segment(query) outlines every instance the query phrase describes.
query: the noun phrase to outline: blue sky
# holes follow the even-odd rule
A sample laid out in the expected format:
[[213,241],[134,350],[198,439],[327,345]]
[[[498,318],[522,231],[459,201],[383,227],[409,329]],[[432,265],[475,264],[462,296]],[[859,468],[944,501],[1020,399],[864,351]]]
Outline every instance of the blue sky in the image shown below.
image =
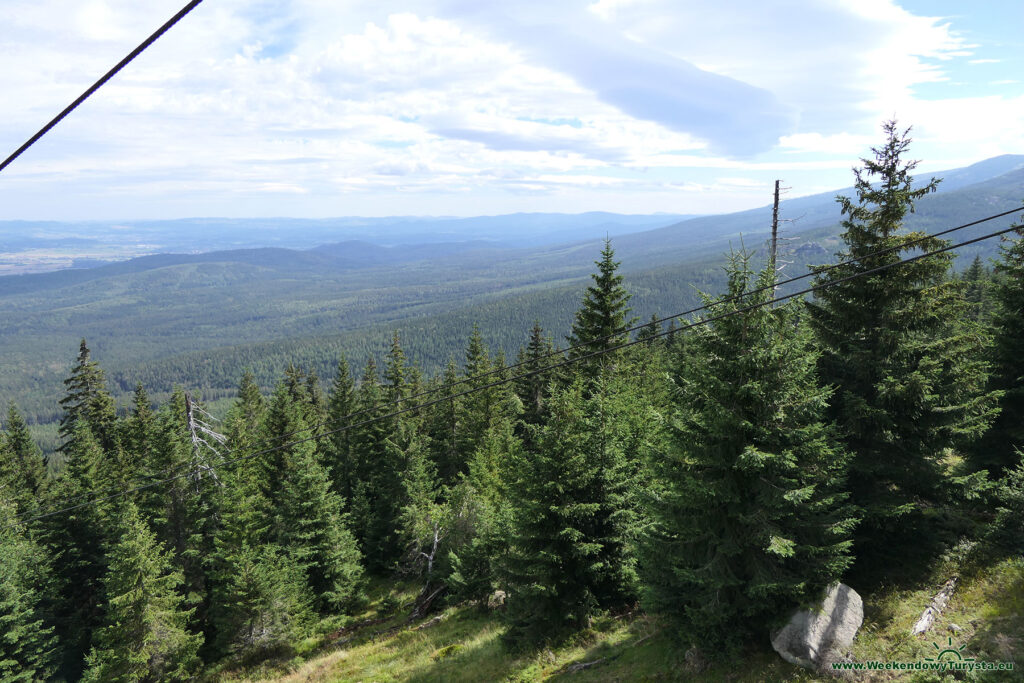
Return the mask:
[[[518,0],[514,3],[461,0],[349,3],[332,0],[208,0],[0,176],[0,219],[113,219],[206,216],[473,215],[520,211],[725,212],[766,204],[775,178],[782,178],[794,197],[850,185],[850,169],[879,139],[879,123],[892,115],[913,129],[922,174],[1024,150],[1024,3],[935,0],[782,0],[778,2],[671,0]],[[0,150],[5,156],[180,7],[182,0],[5,0],[0,7]]]

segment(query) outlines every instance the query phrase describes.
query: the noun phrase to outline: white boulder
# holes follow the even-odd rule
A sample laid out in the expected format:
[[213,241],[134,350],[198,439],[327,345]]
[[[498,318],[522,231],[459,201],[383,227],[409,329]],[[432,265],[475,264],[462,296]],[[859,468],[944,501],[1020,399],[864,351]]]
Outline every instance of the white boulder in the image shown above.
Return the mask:
[[857,592],[845,584],[837,583],[830,587],[824,599],[814,610],[797,610],[785,626],[771,636],[772,646],[786,661],[819,672],[831,662],[839,660],[850,646],[863,621],[863,601]]

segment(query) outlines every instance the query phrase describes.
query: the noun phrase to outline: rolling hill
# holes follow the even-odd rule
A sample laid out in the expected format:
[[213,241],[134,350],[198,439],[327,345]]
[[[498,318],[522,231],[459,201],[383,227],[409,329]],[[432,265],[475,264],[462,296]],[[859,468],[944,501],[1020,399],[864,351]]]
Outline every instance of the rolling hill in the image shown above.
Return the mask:
[[[340,351],[356,366],[383,348],[391,330],[401,329],[409,354],[430,373],[459,352],[475,321],[492,344],[513,355],[534,318],[559,339],[566,331],[601,244],[599,238],[530,245],[543,221],[521,215],[482,219],[489,229],[443,242],[436,231],[422,242],[390,246],[355,239],[303,249],[249,248],[191,254],[156,254],[97,267],[0,278],[0,366],[0,399],[17,401],[35,422],[48,422],[59,414],[54,398],[82,337],[88,339],[96,357],[107,370],[116,394],[123,396],[140,380],[157,396],[176,383],[203,389],[210,398],[230,393],[244,367],[253,367],[262,382],[271,383],[288,362],[302,363],[329,377]],[[641,318],[685,310],[697,301],[696,288],[714,292],[719,286],[721,256],[731,246],[762,247],[770,226],[770,206],[732,214],[692,218],[664,225],[670,218],[636,217],[632,227],[657,227],[619,234],[612,240]],[[945,172],[941,191],[922,200],[908,226],[932,231],[1015,207],[1024,199],[1024,156],[1004,156]],[[838,246],[839,214],[834,192],[784,201],[782,216],[799,220],[786,225],[789,275],[813,263],[827,262]],[[994,240],[965,250],[964,257],[995,254]],[[961,231],[957,240],[996,229],[995,222]],[[503,232],[519,241],[512,246],[488,239]],[[552,229],[556,232],[572,222],[565,218]]]

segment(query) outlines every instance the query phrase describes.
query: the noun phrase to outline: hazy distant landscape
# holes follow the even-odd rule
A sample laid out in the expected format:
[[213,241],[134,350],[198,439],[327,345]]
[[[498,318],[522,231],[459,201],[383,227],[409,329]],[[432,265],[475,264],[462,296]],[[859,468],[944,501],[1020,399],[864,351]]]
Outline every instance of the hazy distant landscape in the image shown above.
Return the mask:
[[[533,214],[458,219],[198,220],[140,223],[131,229],[141,242],[168,244],[168,252],[82,268],[0,277],[0,360],[8,370],[0,378],[0,396],[17,401],[33,422],[50,422],[60,415],[54,399],[81,337],[87,338],[109,374],[115,396],[123,403],[139,381],[158,397],[178,383],[205,392],[210,399],[231,394],[244,368],[253,368],[266,389],[290,362],[302,363],[330,379],[338,353],[344,349],[354,364],[383,351],[393,330],[401,331],[410,357],[432,374],[460,350],[475,321],[491,344],[511,357],[524,342],[523,332],[536,318],[559,339],[564,335],[605,234],[611,236],[639,317],[683,311],[698,301],[697,290],[712,291],[721,286],[723,254],[730,248],[762,249],[770,226],[770,206],[738,213],[706,217]],[[913,229],[937,230],[1018,205],[1024,182],[1024,156],[1009,155],[941,173],[939,192],[924,199],[906,224]],[[839,212],[834,196],[849,189],[783,201],[785,248],[788,275],[800,274],[807,264],[828,262],[837,247]],[[3,244],[39,245],[40,238],[17,223],[0,223]],[[990,241],[959,251],[960,262],[995,255],[997,243]],[[39,229],[43,235],[67,234],[82,226],[55,223]],[[119,228],[91,230],[95,243],[114,242]],[[88,247],[67,246],[72,260],[91,258]],[[990,229],[983,225],[956,234],[962,240]],[[343,235],[351,240],[326,243]]]
[[228,219],[204,218],[175,220],[60,222],[38,221],[0,221],[0,275],[35,273],[71,268],[85,268],[156,253],[192,254],[215,251],[272,247],[307,249],[330,243],[355,241],[385,247],[477,241],[495,246],[533,246],[642,231],[679,222],[693,216],[669,215],[633,216],[594,212],[582,214],[528,214],[467,218],[417,217],[306,219],[283,218],[261,219]]

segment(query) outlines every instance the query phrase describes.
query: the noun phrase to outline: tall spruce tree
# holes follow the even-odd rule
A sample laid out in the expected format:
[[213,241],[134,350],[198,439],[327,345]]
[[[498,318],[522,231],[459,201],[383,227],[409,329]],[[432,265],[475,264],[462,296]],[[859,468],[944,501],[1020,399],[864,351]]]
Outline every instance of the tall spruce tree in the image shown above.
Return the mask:
[[152,459],[153,439],[156,423],[155,417],[148,395],[141,383],[136,386],[133,396],[133,405],[130,417],[121,423],[122,436],[120,442],[123,449],[123,456],[120,463],[123,477],[128,481],[138,475],[143,465]]
[[495,587],[499,569],[505,562],[511,534],[511,506],[508,484],[514,477],[515,465],[523,459],[523,443],[515,433],[512,421],[502,421],[490,427],[468,464],[468,471],[447,493],[448,522],[446,584],[456,599],[486,600]]
[[[628,341],[628,333],[622,331],[635,323],[636,319],[629,316],[631,309],[628,304],[631,296],[623,286],[623,276],[617,272],[621,263],[615,260],[610,239],[605,239],[600,261],[594,262],[599,271],[591,275],[593,282],[586,290],[580,309],[576,312],[570,335],[567,339],[570,345],[580,347],[570,352],[570,358],[577,358],[608,349]],[[589,376],[595,376],[601,368],[612,362],[609,355],[601,355],[581,362],[580,371]]]
[[[755,282],[744,254],[730,258],[728,292],[720,304],[708,299],[708,318],[736,314],[693,329],[684,351],[675,354],[671,417],[667,424],[668,448],[650,459],[651,480],[648,507],[651,523],[643,541],[642,565],[647,607],[666,618],[680,638],[711,652],[729,650],[764,636],[770,619],[816,597],[825,586],[838,578],[850,561],[848,535],[854,520],[841,492],[847,459],[835,431],[824,419],[830,390],[821,387],[816,374],[817,355],[808,328],[798,320],[798,304],[735,313],[745,307],[768,300],[775,273],[767,268]],[[769,289],[739,301],[734,298],[766,285]]]
[[51,680],[55,672],[57,643],[51,626],[46,624],[45,595],[49,568],[44,549],[28,536],[24,526],[14,526],[16,508],[4,500],[7,492],[0,481],[0,680],[24,683]]
[[501,391],[499,387],[483,387],[495,381],[496,377],[487,375],[495,369],[488,349],[484,341],[478,325],[474,324],[465,353],[464,376],[467,381],[464,385],[455,389],[454,393],[475,390],[462,398],[456,403],[458,412],[456,419],[458,427],[455,438],[459,472],[465,473],[470,459],[482,440],[489,424],[494,416]]
[[166,477],[169,471],[181,475],[159,487],[146,488],[140,493],[137,504],[142,515],[154,532],[158,541],[171,551],[171,558],[183,577],[182,590],[191,619],[190,628],[208,632],[210,599],[209,560],[214,548],[214,538],[222,488],[214,478],[221,475],[203,468],[216,464],[217,456],[204,447],[198,448],[191,442],[186,412],[186,396],[180,388],[176,388],[167,404],[154,416],[150,430],[148,458],[142,465],[143,475],[155,479]]
[[391,384],[382,387],[378,382],[376,366],[370,358],[359,389],[359,404],[364,424],[353,430],[353,448],[356,465],[352,509],[353,529],[360,541],[367,567],[370,571],[380,574],[394,569],[403,552],[399,519],[404,503],[403,475],[405,456],[401,445],[394,441],[395,431],[403,422],[394,418],[384,419],[389,409],[385,407],[385,396],[398,396],[399,389]]
[[[461,408],[462,398],[453,398],[446,401],[440,401],[427,409],[425,421],[425,431],[429,438],[429,448],[440,482],[447,485],[454,485],[459,475],[465,471],[466,463],[461,460],[459,452],[459,434],[461,430],[460,418],[463,412]],[[433,379],[430,384],[430,388],[436,390],[439,398],[460,392],[463,386],[453,386],[459,379],[458,370],[454,360],[450,358],[441,376]]]
[[617,606],[635,598],[635,561],[628,551],[629,486],[623,454],[611,433],[607,397],[601,391],[585,396],[585,380],[579,378],[570,385],[553,393],[549,401],[549,418],[543,426],[532,428],[534,446],[508,465],[512,523],[510,549],[501,559],[503,577],[508,589],[508,640],[514,644],[531,645],[558,638],[587,625],[596,608]]
[[[912,139],[891,120],[883,125],[887,139],[855,173],[856,198],[838,197],[844,218],[843,249],[836,258],[857,260],[819,275],[814,284],[822,286],[809,306],[813,328],[823,348],[819,365],[822,381],[836,386],[831,412],[853,457],[849,482],[854,502],[864,509],[864,521],[857,529],[858,561],[881,566],[885,554],[897,562],[904,553],[891,542],[902,535],[922,533],[915,523],[925,508],[948,499],[952,492],[943,461],[946,448],[964,445],[984,431],[993,416],[994,398],[983,391],[986,367],[977,350],[988,345],[981,326],[970,322],[961,284],[949,277],[953,255],[948,252],[851,279],[872,269],[898,262],[909,251],[945,248],[950,242],[904,230],[901,223],[916,201],[936,189],[936,179],[915,188],[911,174],[917,162],[903,160]],[[920,239],[913,247],[900,248],[907,240]]]
[[351,501],[354,483],[352,479],[352,432],[349,426],[360,420],[362,416],[351,417],[358,411],[355,384],[346,358],[342,356],[339,360],[329,396],[328,409],[328,431],[332,432],[326,452],[325,462],[331,473],[334,490],[347,502]]
[[[275,487],[279,491],[271,532],[271,541],[285,550],[305,573],[312,596],[320,612],[339,611],[351,606],[360,593],[362,574],[361,557],[342,510],[342,498],[331,489],[328,471],[319,463],[313,442],[307,440],[310,436],[299,405],[291,401],[283,410],[287,421],[281,426],[295,443],[284,450],[281,470],[276,474]],[[288,400],[288,394],[279,390],[274,401]],[[271,408],[271,414],[277,409],[276,405]]]
[[991,475],[1000,475],[1014,469],[1020,461],[1019,451],[1024,451],[1024,227],[1018,237],[1002,244],[1000,257],[995,266],[996,278],[992,286],[995,308],[992,319],[995,342],[992,356],[993,364],[990,387],[1001,393],[999,404],[1000,411],[991,428],[972,450],[971,458],[975,467],[988,469]]
[[192,679],[201,665],[197,654],[203,637],[190,633],[186,627],[189,615],[182,607],[182,600],[177,590],[182,581],[181,573],[174,569],[171,558],[161,547],[132,503],[123,504],[119,520],[120,536],[109,555],[109,567],[104,581],[105,611],[102,627],[95,634],[93,647],[87,659],[86,681],[183,681]]
[[545,415],[545,404],[551,379],[549,372],[539,372],[540,369],[556,362],[557,358],[550,356],[555,349],[552,340],[546,336],[539,322],[535,320],[530,332],[529,342],[525,348],[520,350],[517,360],[519,367],[516,372],[521,377],[515,381],[516,391],[523,407],[522,423],[527,424],[538,425],[542,423]]
[[91,359],[91,353],[85,339],[81,339],[77,363],[64,383],[67,394],[59,402],[64,412],[60,422],[59,433],[63,443],[57,449],[59,453],[66,455],[73,441],[77,425],[82,424],[88,427],[101,447],[108,450],[114,447],[114,427],[116,415],[114,400],[106,390],[104,374],[97,362]]
[[964,284],[964,296],[969,305],[968,312],[970,319],[977,321],[987,321],[992,311],[992,272],[984,266],[980,256],[975,256],[969,267],[963,272],[961,279]]
[[260,486],[258,469],[251,460],[223,472],[225,492],[211,565],[212,600],[211,619],[215,628],[214,650],[221,654],[258,650],[272,650],[287,646],[299,638],[312,618],[312,598],[307,577],[295,557],[271,542],[272,510]]
[[[80,675],[85,655],[88,651],[92,632],[99,626],[102,610],[102,581],[106,568],[106,553],[113,540],[116,522],[111,501],[102,501],[48,517],[41,522],[41,537],[51,558],[54,601],[54,617],[62,658],[59,674],[64,678],[75,679]],[[55,512],[68,506],[69,502],[87,500],[116,480],[108,456],[103,452],[85,422],[78,422],[69,440],[65,465],[53,482],[47,487],[44,512]]]
[[6,495],[16,503],[20,514],[39,505],[39,498],[47,479],[44,461],[41,451],[33,440],[23,417],[13,402],[9,406],[5,425],[0,434],[0,487],[6,486]]

